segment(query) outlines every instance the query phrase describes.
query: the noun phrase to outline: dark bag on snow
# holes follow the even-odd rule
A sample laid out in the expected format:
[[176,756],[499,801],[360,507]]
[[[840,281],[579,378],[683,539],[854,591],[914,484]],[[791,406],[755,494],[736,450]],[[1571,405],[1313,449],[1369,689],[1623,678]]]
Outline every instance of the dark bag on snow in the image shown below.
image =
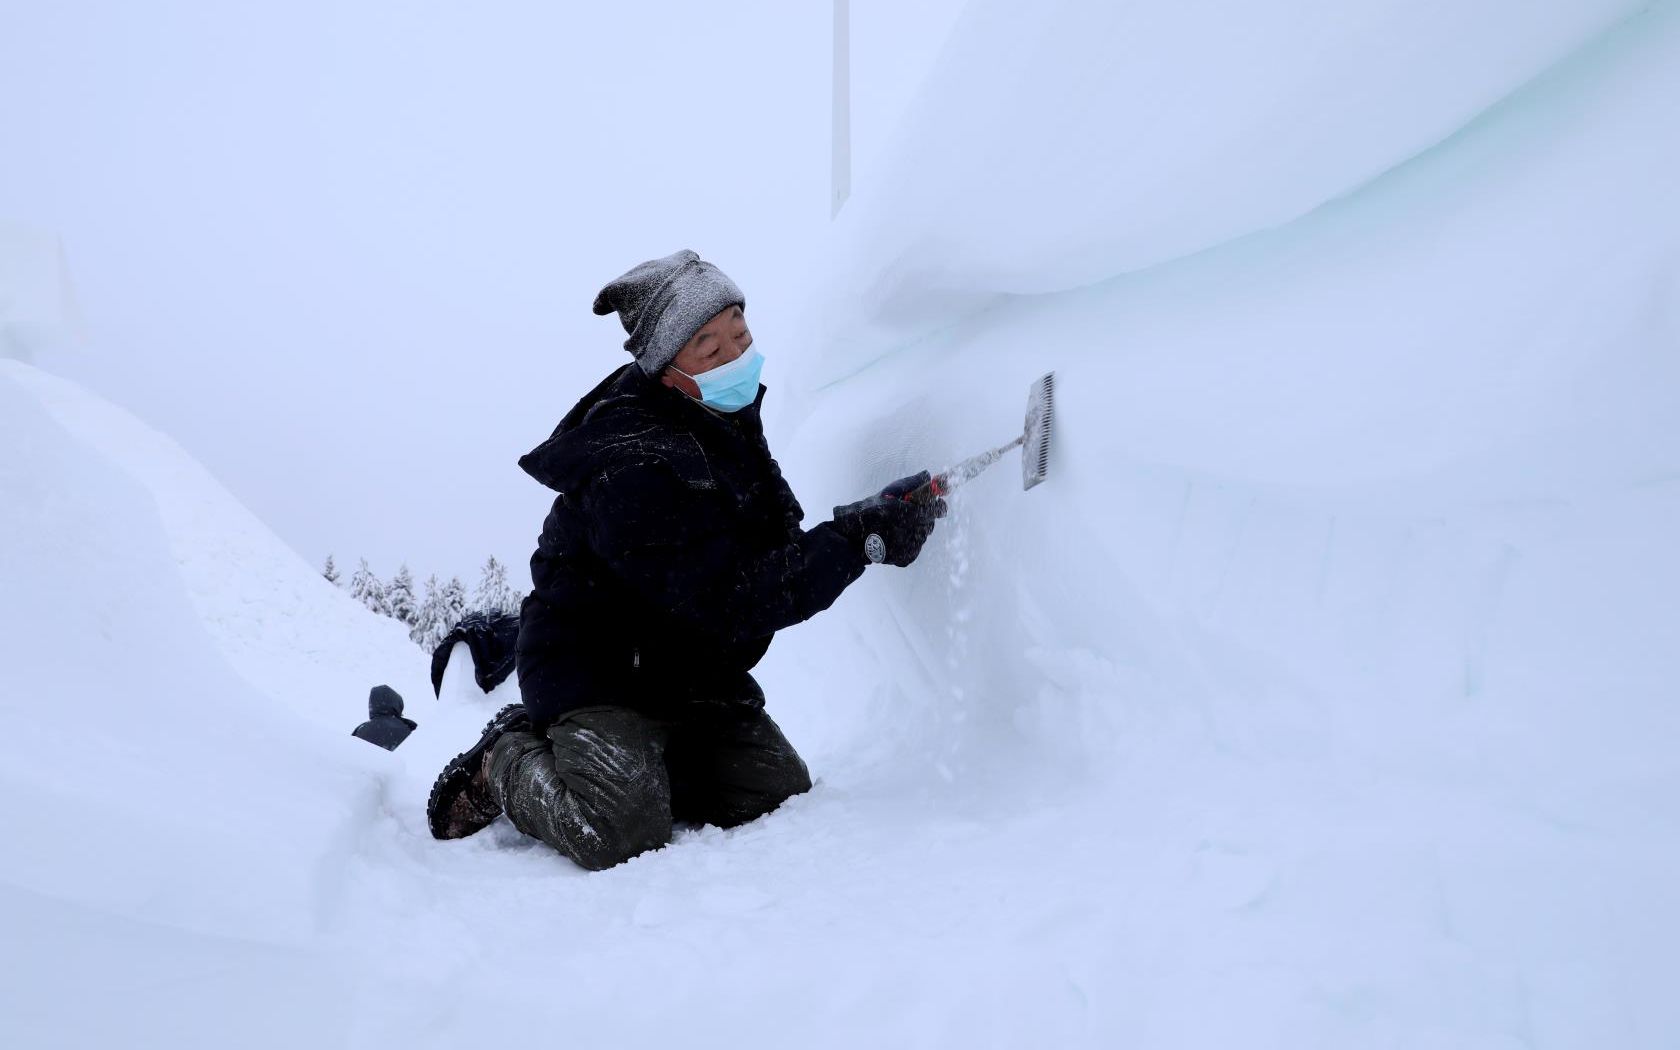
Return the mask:
[[475,681],[485,693],[492,691],[513,673],[515,665],[515,653],[520,623],[520,614],[508,612],[496,613],[472,612],[462,618],[432,653],[431,678],[435,695],[441,694],[441,685],[451,652],[457,643],[466,642],[473,662]]

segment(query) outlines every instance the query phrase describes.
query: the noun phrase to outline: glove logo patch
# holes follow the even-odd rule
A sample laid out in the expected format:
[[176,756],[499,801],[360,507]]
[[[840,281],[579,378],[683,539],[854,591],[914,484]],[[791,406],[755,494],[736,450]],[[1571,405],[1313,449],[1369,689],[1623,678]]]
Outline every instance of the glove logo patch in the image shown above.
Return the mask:
[[886,555],[886,543],[878,533],[871,533],[865,538],[864,551],[867,559],[872,563],[881,563],[885,561]]

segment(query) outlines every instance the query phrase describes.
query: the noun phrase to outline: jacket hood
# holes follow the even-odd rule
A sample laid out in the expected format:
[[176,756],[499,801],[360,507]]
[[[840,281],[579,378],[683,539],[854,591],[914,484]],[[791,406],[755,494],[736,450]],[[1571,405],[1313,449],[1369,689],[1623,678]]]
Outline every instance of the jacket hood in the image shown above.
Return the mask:
[[691,427],[711,421],[721,426],[759,425],[759,415],[766,388],[761,384],[753,404],[729,415],[714,412],[676,389],[668,388],[632,362],[614,371],[575,404],[545,441],[519,459],[519,466],[541,484],[560,493],[573,490],[595,470],[596,463],[615,446],[622,446],[630,436],[649,427]]
[[370,719],[385,716],[401,716],[403,709],[403,701],[401,695],[388,686],[382,685],[373,688],[370,692],[368,706]]

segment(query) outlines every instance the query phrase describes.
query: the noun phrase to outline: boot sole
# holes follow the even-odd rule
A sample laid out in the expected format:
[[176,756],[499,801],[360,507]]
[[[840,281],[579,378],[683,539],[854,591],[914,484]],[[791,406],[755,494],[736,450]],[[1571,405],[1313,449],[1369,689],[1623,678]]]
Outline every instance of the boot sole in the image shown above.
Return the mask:
[[[486,725],[479,740],[475,745],[448,762],[435,781],[428,796],[427,813],[429,830],[435,839],[446,840],[465,837],[476,833],[494,821],[494,817],[478,826],[459,834],[450,834],[448,823],[449,813],[455,803],[471,786],[474,768],[482,761],[482,756],[502,734],[529,724],[528,719],[508,719],[509,713],[523,705],[513,704],[503,708]],[[508,720],[501,732],[492,737],[491,733],[503,720]]]

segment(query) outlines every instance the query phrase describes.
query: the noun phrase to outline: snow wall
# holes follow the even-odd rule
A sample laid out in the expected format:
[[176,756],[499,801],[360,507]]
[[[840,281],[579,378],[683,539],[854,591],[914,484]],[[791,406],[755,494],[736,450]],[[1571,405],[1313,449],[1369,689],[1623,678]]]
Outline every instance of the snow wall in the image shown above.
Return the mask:
[[1658,986],[1680,907],[1660,886],[1676,866],[1677,529],[1680,510],[1680,14],[1672,4],[1282,5],[1040,5],[970,4],[883,171],[859,174],[812,324],[823,336],[783,374],[805,381],[779,453],[813,506],[827,506],[915,468],[949,463],[1012,436],[1032,377],[1057,370],[1057,423],[1050,482],[1024,494],[1012,460],[965,491],[916,572],[873,576],[812,634],[786,679],[829,689],[823,715],[851,750],[878,749],[881,773],[995,812],[1018,805],[1077,808],[1076,834],[1117,844],[1097,877],[1114,897],[1107,974],[1125,976],[1097,1012],[1114,1045],[1660,1045],[1680,1029]]

